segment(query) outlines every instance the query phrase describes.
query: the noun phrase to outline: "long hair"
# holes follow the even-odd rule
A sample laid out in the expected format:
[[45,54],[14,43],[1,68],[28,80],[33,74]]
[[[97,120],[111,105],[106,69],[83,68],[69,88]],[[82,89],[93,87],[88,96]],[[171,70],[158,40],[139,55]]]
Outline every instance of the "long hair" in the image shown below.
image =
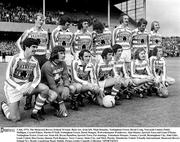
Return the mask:
[[112,47],[114,55],[115,54],[116,54],[118,49],[122,49],[122,46],[118,44],[114,44]]
[[31,38],[26,38],[23,42],[23,44],[22,42],[23,48],[22,48],[25,52],[26,47],[30,48],[32,45],[37,45],[37,46],[40,44],[40,40]]
[[142,47],[140,48],[138,48],[135,52],[135,59],[140,59],[139,54],[139,53],[143,51],[146,52],[144,48]]
[[119,18],[120,25],[121,24],[123,23],[123,18],[124,16],[128,16],[129,17],[126,13],[122,13]]
[[80,31],[83,27],[82,23],[88,21],[86,22],[90,23],[89,19],[85,18],[83,18],[79,20],[78,24],[78,28]]
[[78,56],[80,60],[83,60],[84,53],[86,52],[91,54],[91,52],[89,50],[85,49],[84,49],[80,51],[79,56]]
[[55,61],[53,60],[60,58],[58,56],[58,52],[65,52],[65,48],[62,46],[55,46],[52,50],[50,57],[49,61],[50,60],[51,61]]
[[64,26],[66,23],[66,22],[71,23],[72,21],[72,20],[69,16],[65,15],[64,15],[60,17],[59,24]]
[[110,48],[105,48],[102,53],[101,55],[103,59],[106,59],[107,57],[108,52],[109,53],[113,53],[113,50]]
[[146,20],[143,18],[142,18],[138,21],[137,26],[138,27],[139,27],[143,24],[147,25],[148,24],[147,20]]
[[155,46],[153,50],[153,56],[157,56],[158,49],[163,49],[163,47],[161,46]]
[[154,24],[156,23],[160,24],[159,23],[158,21],[153,21],[151,24],[151,31],[155,30],[154,29]]
[[103,22],[102,24],[100,21],[97,21],[93,23],[93,31],[97,31],[97,30],[101,31],[101,34],[103,32],[104,28]]

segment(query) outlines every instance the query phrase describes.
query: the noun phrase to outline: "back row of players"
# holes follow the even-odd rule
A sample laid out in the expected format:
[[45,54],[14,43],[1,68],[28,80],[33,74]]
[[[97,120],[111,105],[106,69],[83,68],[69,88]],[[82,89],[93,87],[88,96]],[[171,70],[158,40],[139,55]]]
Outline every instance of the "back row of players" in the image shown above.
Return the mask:
[[[42,28],[44,21],[43,15],[38,13],[35,17],[35,26],[24,32],[22,36],[18,39],[17,44],[22,54],[27,50],[24,46],[31,47],[30,42],[26,39],[37,39],[41,42],[38,45],[37,49],[32,49],[35,53],[34,57],[38,60],[41,69],[41,73],[39,75],[31,73],[33,66],[28,64],[18,57],[17,62],[14,58],[14,64],[19,66],[13,67],[16,74],[10,73],[14,77],[24,81],[31,78],[31,82],[36,81],[36,87],[33,83],[34,88],[40,87],[39,90],[40,95],[37,96],[36,103],[31,117],[38,120],[43,117],[35,112],[40,110],[46,100],[49,102],[57,101],[59,105],[54,104],[57,110],[56,116],[67,116],[67,111],[63,102],[63,100],[70,98],[72,109],[77,110],[79,105],[83,105],[82,97],[80,93],[88,92],[89,95],[92,101],[102,105],[103,98],[110,88],[109,94],[115,97],[116,105],[120,104],[119,99],[123,94],[127,94],[127,99],[132,94],[136,93],[143,97],[145,92],[149,94],[155,90],[159,96],[164,97],[168,95],[166,87],[174,83],[174,79],[167,77],[166,72],[165,60],[162,56],[163,52],[161,44],[162,42],[162,36],[158,33],[159,27],[159,23],[156,21],[152,23],[151,31],[149,34],[146,29],[147,21],[143,18],[138,21],[138,28],[132,31],[128,26],[129,22],[129,17],[125,14],[121,16],[120,25],[113,30],[113,33],[109,30],[99,21],[93,22],[93,31],[91,34],[88,30],[89,24],[87,19],[81,19],[78,24],[78,31],[74,33],[68,30],[71,22],[70,18],[66,16],[62,16],[60,20],[60,25],[52,31],[51,38],[49,38],[48,34],[49,33]],[[43,86],[37,86],[37,80],[41,80],[42,83],[47,85],[51,91],[47,92],[43,92]],[[4,101],[1,105],[7,119],[7,114],[9,114],[8,107]],[[22,97],[13,97],[17,100],[9,99],[10,104],[19,100]],[[29,103],[28,98],[25,109],[31,108],[31,100]],[[6,82],[7,88],[8,84],[12,85],[9,77]],[[25,91],[26,93],[30,94],[34,93],[31,89],[29,92]],[[10,97],[5,89],[6,98]],[[69,73],[71,76],[71,85],[69,81]],[[162,87],[162,91],[156,91]],[[43,98],[41,94],[46,95]],[[52,99],[47,99],[48,97]]]

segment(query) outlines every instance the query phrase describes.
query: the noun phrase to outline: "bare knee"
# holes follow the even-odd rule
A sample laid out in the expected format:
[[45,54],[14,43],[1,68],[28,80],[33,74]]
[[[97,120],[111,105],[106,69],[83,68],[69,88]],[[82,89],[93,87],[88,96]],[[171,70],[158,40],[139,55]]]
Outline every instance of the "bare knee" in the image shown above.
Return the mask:
[[10,118],[11,121],[16,122],[21,120],[20,116],[11,115]]

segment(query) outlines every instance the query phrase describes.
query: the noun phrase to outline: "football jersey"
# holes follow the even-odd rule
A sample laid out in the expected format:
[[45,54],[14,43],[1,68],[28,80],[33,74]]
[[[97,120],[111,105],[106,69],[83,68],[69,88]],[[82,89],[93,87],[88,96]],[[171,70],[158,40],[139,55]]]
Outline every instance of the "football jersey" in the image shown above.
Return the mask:
[[111,32],[110,30],[105,30],[107,31],[103,31],[103,33],[99,33],[101,34],[94,32],[92,33],[93,41],[93,50],[96,56],[97,55],[101,55],[102,51],[106,48],[111,48],[111,41],[112,37]]
[[54,46],[58,46],[56,45],[63,46],[65,48],[66,52],[66,53],[70,53],[70,49],[72,45],[73,35],[72,31],[71,33],[69,29],[65,30],[63,30],[61,26],[58,26],[57,28],[52,31],[52,36],[54,43],[53,47]]
[[130,28],[126,27],[124,27],[121,25],[117,27],[113,30],[113,40],[112,44],[115,45],[113,44],[117,44],[121,45],[124,50],[126,49],[130,49],[131,42],[132,38],[132,30],[131,32]]
[[114,75],[114,65],[113,61],[109,62],[109,64],[107,64],[102,60],[97,64],[96,68],[97,78],[99,81],[103,81],[108,78],[110,77],[114,77],[115,73]]
[[141,32],[137,29],[136,29],[131,33],[133,33],[132,36],[132,47],[131,49],[133,57],[134,55],[134,54],[138,48],[143,47],[145,49],[146,53],[147,55],[148,53],[149,48],[148,50],[149,46],[148,48],[149,45],[149,34],[146,30],[143,32]]
[[78,83],[85,84],[88,82],[91,83],[97,83],[96,80],[95,74],[94,67],[92,63],[88,63],[87,65],[83,65],[81,61],[82,60],[74,60],[72,63],[72,75],[73,81]]
[[115,74],[116,75],[123,77],[125,77],[125,61],[124,60],[120,58],[120,59],[116,61],[113,59],[114,66]]
[[32,86],[35,88],[39,83],[40,82],[41,76],[39,65],[37,60],[33,57],[30,58],[30,60],[25,59],[24,54],[22,51],[21,53],[14,55],[11,59],[8,65],[6,73],[6,83],[12,87],[14,88],[18,88],[20,89],[23,84],[27,83],[32,82]]
[[143,62],[139,62],[139,60],[135,60],[131,62],[133,62],[134,73],[140,75],[148,75],[147,69],[146,69],[148,66],[148,61],[144,60]]
[[155,46],[160,45],[162,45],[162,38],[161,34],[153,32],[152,30],[149,35],[149,50],[153,50]]
[[28,33],[27,38],[39,39],[40,40],[40,44],[39,44],[37,49],[35,55],[42,55],[46,54],[47,50],[48,38],[48,32],[42,29],[40,30],[36,30],[34,27],[28,30],[27,31],[27,35]]
[[75,53],[81,51],[83,49],[91,50],[92,42],[92,36],[90,32],[88,31],[84,33],[80,30],[78,30],[78,31],[74,33],[74,41],[73,39],[74,44],[73,42],[74,48],[73,46],[74,50]]
[[157,57],[153,56],[150,58],[151,67],[153,75],[154,74],[158,75],[159,76],[165,73],[164,71],[165,71],[164,67],[165,69],[165,61],[164,57],[161,57],[159,60]]

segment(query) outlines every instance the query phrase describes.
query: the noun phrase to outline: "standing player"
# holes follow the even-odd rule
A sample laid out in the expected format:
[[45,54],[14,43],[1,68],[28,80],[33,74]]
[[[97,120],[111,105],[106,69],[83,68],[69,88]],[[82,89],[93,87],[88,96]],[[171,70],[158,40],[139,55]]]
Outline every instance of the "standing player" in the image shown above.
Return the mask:
[[88,30],[89,24],[89,20],[87,19],[80,19],[78,25],[78,30],[74,33],[73,46],[72,51],[71,49],[73,56],[76,58],[74,59],[78,59],[79,52],[83,49],[86,49],[91,51],[92,45],[92,35]]
[[21,98],[22,99],[23,95],[30,95],[34,93],[38,93],[39,94],[36,100],[36,102],[33,110],[31,116],[33,119],[40,120],[44,120],[44,119],[41,115],[37,113],[41,109],[44,104],[45,101],[48,96],[49,90],[48,86],[44,85],[45,84],[40,83],[41,78],[41,74],[38,62],[33,56],[35,53],[37,49],[38,44],[39,44],[38,40],[36,40],[31,38],[27,38],[23,41],[23,45],[22,50],[25,52],[20,52],[20,53],[13,56],[10,61],[7,68],[6,75],[6,79],[4,89],[7,102],[8,103],[2,102],[1,103],[2,112],[8,120],[16,121],[15,122],[20,120],[20,111],[19,107]]
[[69,28],[71,21],[70,17],[66,16],[62,16],[60,19],[60,25],[52,31],[51,40],[52,38],[52,48],[56,46],[63,46],[65,48],[66,54],[65,61],[69,68],[71,65],[71,63],[73,59],[73,57],[71,53],[72,44],[73,38],[73,34],[69,29]]
[[[158,90],[161,85],[162,84],[167,91],[167,88],[166,87],[175,83],[175,80],[172,78],[167,76],[166,65],[164,57],[162,57],[163,55],[163,50],[162,46],[156,46],[153,50],[153,56],[150,57],[150,65],[153,76],[154,75],[156,82],[157,86],[156,86]],[[158,96],[162,97],[166,97],[168,96],[168,92],[164,93],[163,93],[159,91],[158,94]]]
[[153,21],[151,25],[151,31],[149,35],[149,58],[153,55],[153,51],[154,47],[160,45],[158,46],[162,45],[162,36],[158,31],[160,28],[159,22],[157,21]]
[[121,57],[122,58],[123,58],[125,62],[125,66],[127,70],[130,70],[131,54],[131,47],[132,33],[131,29],[128,27],[129,23],[129,18],[127,14],[123,14],[120,18],[120,25],[113,30],[112,39],[112,45],[117,44],[121,45],[123,49],[123,51]]
[[79,59],[73,61],[72,64],[72,78],[74,83],[73,83],[76,87],[77,88],[77,92],[81,93],[90,91],[94,96],[90,96],[93,100],[95,99],[99,105],[102,105],[102,99],[104,95],[102,90],[99,87],[97,83],[97,80],[95,74],[94,65],[90,62],[91,56],[91,54],[89,50],[83,49],[85,50],[81,50],[79,54]]
[[108,88],[109,89],[111,90],[111,95],[115,97],[115,104],[117,105],[121,104],[120,103],[117,98],[117,94],[121,88],[121,81],[122,81],[121,77],[116,76],[115,78],[114,63],[112,60],[113,52],[114,51],[110,48],[107,48],[103,50],[102,54],[102,58],[103,60],[96,65],[96,71],[98,82],[99,85],[101,89],[105,92],[106,92]]
[[141,18],[138,22],[137,24],[137,28],[136,29],[132,31],[132,46],[131,50],[132,54],[132,57],[135,58],[135,53],[137,49],[143,47],[145,49],[146,53],[146,59],[148,59],[149,47],[149,34],[147,30],[146,31],[147,21],[143,18]]
[[[18,40],[17,42],[17,46],[22,52],[22,46],[23,41],[27,38],[31,38],[40,40],[40,44],[39,44],[36,52],[35,53],[34,57],[38,60],[40,67],[40,69],[45,62],[46,62],[50,55],[50,52],[47,46],[48,42],[48,32],[43,29],[43,25],[45,20],[44,16],[40,13],[36,13],[38,14],[35,14],[35,23],[34,27],[31,28],[25,31],[22,35]],[[31,108],[32,107],[31,104],[32,96],[27,96],[26,101],[26,103],[24,109],[27,110]]]
[[98,63],[101,59],[102,61],[102,59],[101,55],[103,50],[106,48],[111,48],[111,40],[112,38],[111,31],[107,29],[105,31],[105,28],[103,24],[104,23],[99,22],[101,21],[97,21],[93,23],[93,31],[92,35],[93,39],[93,49],[92,47],[93,54],[95,57],[95,63]]

